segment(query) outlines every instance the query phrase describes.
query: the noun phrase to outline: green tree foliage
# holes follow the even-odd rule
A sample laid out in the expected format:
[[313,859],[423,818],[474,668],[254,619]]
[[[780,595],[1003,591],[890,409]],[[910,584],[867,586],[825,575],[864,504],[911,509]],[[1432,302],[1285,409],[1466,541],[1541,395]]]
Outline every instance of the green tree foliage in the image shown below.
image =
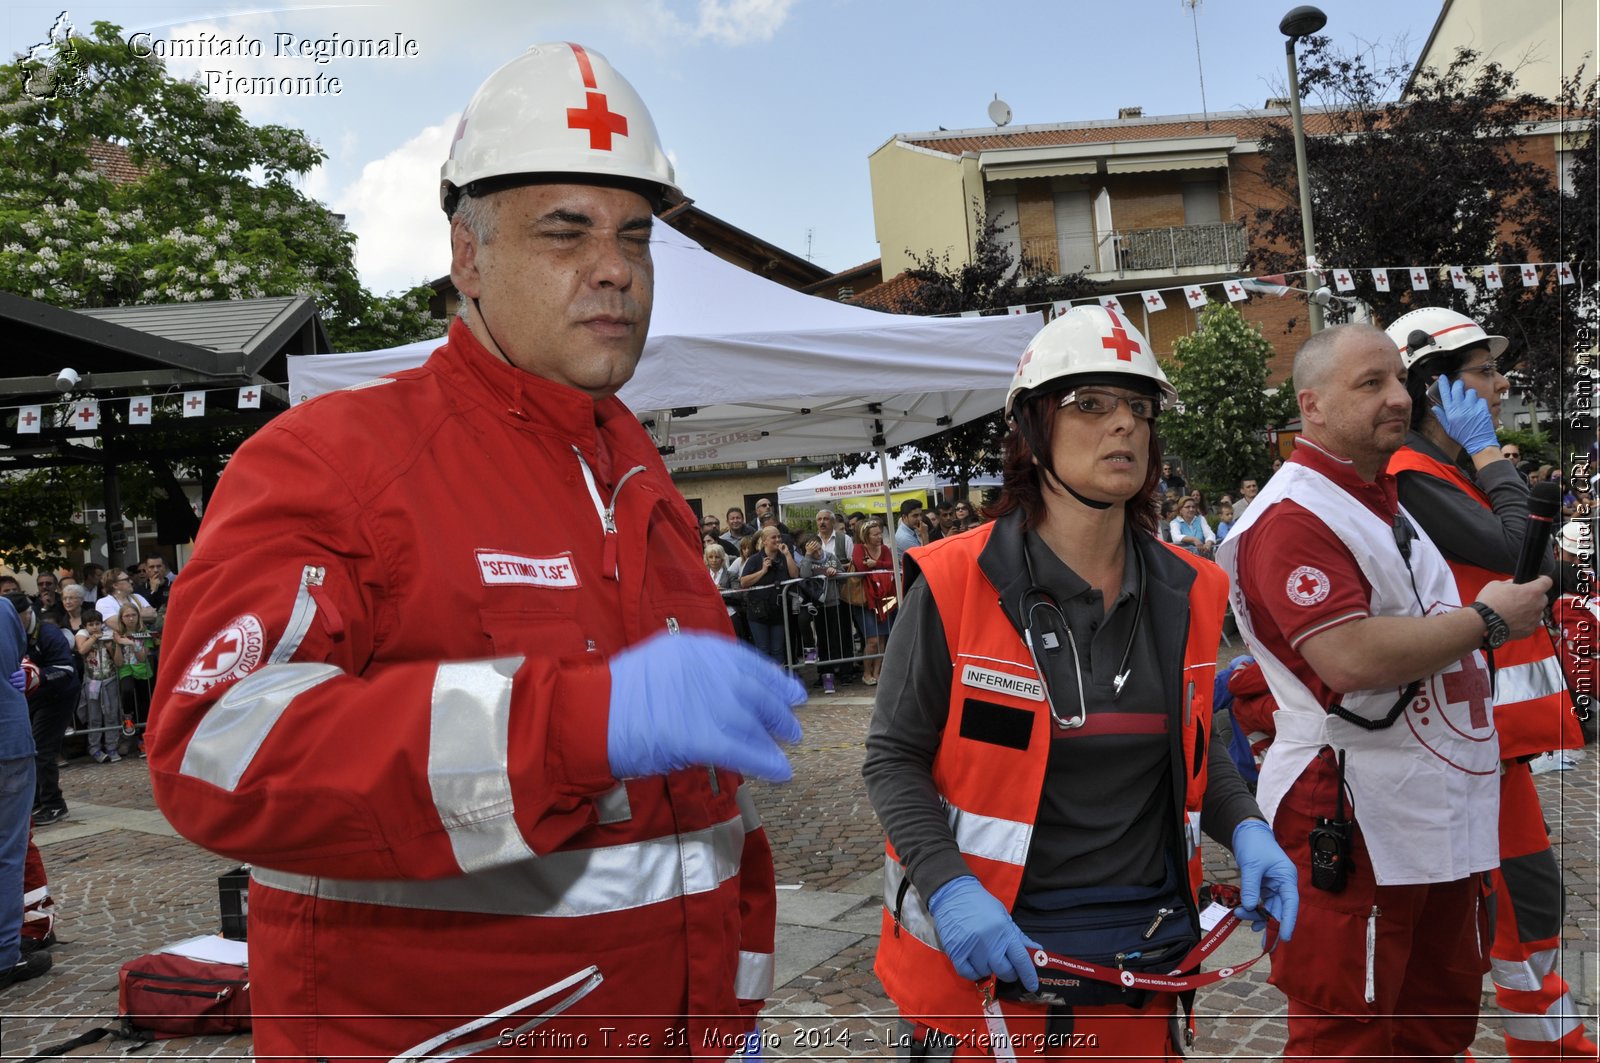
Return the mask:
[[[1057,275],[1026,259],[1019,262],[1013,255],[1002,225],[985,215],[971,263],[954,264],[946,254],[923,253],[906,275],[914,282],[897,300],[891,311],[902,314],[937,315],[971,311],[1001,313],[1018,304],[1033,306],[1092,295],[1098,289],[1081,274]],[[1000,410],[991,414],[947,429],[907,447],[891,448],[889,454],[906,459],[902,467],[908,476],[931,472],[940,479],[957,483],[964,495],[972,477],[998,473],[1005,428]],[[845,454],[832,470],[836,475],[847,475],[863,464],[877,461],[874,454]]]
[[[327,207],[307,196],[294,184],[325,159],[324,151],[296,129],[248,123],[234,103],[207,94],[197,81],[172,78],[160,59],[134,55],[118,26],[98,21],[89,36],[52,35],[57,57],[48,67],[24,58],[0,69],[0,288],[54,305],[79,308],[296,295],[315,299],[335,350],[358,350],[395,345],[439,334],[439,323],[427,317],[428,287],[382,296],[363,289],[354,266],[355,237]],[[196,429],[173,418],[166,431],[158,424],[104,459],[119,464],[124,510],[149,516],[161,496],[177,497],[179,476],[198,478],[208,489],[246,431]],[[78,497],[50,503],[67,514],[99,496],[100,469],[93,465],[23,474],[6,482],[7,497],[41,502],[64,492]],[[87,529],[63,529],[54,516],[40,515],[37,527],[27,524],[28,506],[6,506],[0,530],[0,550],[15,550],[22,537],[37,533],[46,544],[80,540]],[[103,174],[109,144],[112,155],[131,162],[135,173]]]
[[[136,56],[115,24],[97,22],[90,37],[73,37],[66,49],[74,76],[61,91],[37,93],[37,73],[18,62],[0,68],[0,287],[45,302],[73,308],[306,294],[316,299],[336,350],[399,344],[438,331],[426,321],[427,288],[386,297],[364,291],[354,268],[355,236],[324,205],[306,196],[292,183],[325,160],[325,152],[297,129],[248,123],[235,103],[207,94],[198,82],[170,77],[161,59]],[[111,180],[90,161],[105,145],[124,151],[139,173]]]
[[[1325,267],[1358,269],[1371,266],[1454,265],[1472,271],[1483,264],[1573,260],[1584,249],[1569,198],[1564,207],[1551,172],[1525,154],[1529,128],[1560,116],[1593,128],[1594,96],[1570,85],[1567,110],[1517,89],[1515,71],[1461,48],[1446,68],[1422,68],[1399,99],[1411,68],[1367,53],[1352,56],[1338,51],[1326,37],[1312,37],[1301,55],[1301,86],[1306,99],[1326,108],[1327,132],[1308,137],[1307,150],[1318,255]],[[1416,292],[1396,273],[1391,293],[1374,293],[1363,276],[1360,292],[1381,324],[1419,306],[1447,306],[1470,315],[1512,340],[1511,356],[1524,358],[1526,383],[1546,400],[1558,388],[1562,351],[1557,280],[1547,268],[1539,289],[1526,289],[1513,276],[1500,291],[1489,289],[1478,276],[1468,291],[1452,287],[1448,278],[1434,273],[1428,291]],[[1263,274],[1304,267],[1298,199],[1291,192],[1254,206],[1251,267]],[[1293,190],[1296,177],[1292,128],[1285,120],[1269,125],[1260,139],[1266,187]],[[1589,159],[1588,248],[1593,248],[1593,159]]]
[[1274,351],[1258,325],[1248,322],[1232,304],[1211,302],[1201,313],[1198,331],[1175,341],[1175,358],[1162,365],[1181,399],[1180,408],[1161,414],[1160,429],[1166,452],[1182,461],[1187,482],[1204,490],[1209,497],[1235,489],[1242,478],[1264,476],[1269,466],[1267,431],[1295,417],[1296,409],[1292,388],[1286,384],[1275,394],[1267,394],[1268,366]]
[[86,526],[73,520],[73,513],[81,507],[80,495],[64,469],[50,469],[24,475],[0,476],[0,564],[15,570],[35,571],[64,563],[70,550],[81,551],[89,542]]

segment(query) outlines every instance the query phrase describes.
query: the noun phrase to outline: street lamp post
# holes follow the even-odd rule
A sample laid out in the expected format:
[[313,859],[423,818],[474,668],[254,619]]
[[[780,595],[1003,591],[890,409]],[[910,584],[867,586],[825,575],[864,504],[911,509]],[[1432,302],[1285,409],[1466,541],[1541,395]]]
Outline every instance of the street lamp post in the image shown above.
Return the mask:
[[[1308,270],[1318,271],[1316,257],[1303,116],[1301,106],[1295,48],[1298,39],[1314,34],[1323,28],[1327,21],[1325,13],[1313,6],[1306,5],[1291,9],[1280,22],[1279,31],[1285,35],[1290,104],[1294,137],[1305,256]],[[1313,299],[1308,299],[1311,332],[1315,333],[1323,329],[1323,308]],[[1314,290],[1320,272],[1307,277],[1307,291]]]

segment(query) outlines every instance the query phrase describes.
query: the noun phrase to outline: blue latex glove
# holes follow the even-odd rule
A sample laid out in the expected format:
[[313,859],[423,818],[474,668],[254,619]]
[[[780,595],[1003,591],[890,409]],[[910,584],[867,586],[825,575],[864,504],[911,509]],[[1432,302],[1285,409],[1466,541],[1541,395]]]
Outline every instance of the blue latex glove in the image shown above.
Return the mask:
[[1030,993],[1038,989],[1038,976],[1029,951],[1041,947],[1023,935],[1002,903],[985,889],[974,876],[967,875],[951,880],[937,890],[927,901],[945,952],[962,978],[978,981],[992,974],[1004,981],[1021,982]]
[[1498,440],[1487,400],[1460,381],[1440,377],[1438,381],[1440,404],[1431,407],[1432,412],[1451,439],[1460,444],[1469,456],[1487,448],[1498,446]]
[[26,674],[23,669],[19,668],[8,676],[8,683],[19,692],[26,693]]
[[807,700],[804,686],[751,647],[723,636],[686,632],[676,635],[663,632],[610,659],[611,683],[606,753],[614,776],[621,778],[657,775],[698,765],[713,765],[758,778],[787,782],[793,771],[776,741],[798,742],[802,731],[792,709]]
[[1283,940],[1291,939],[1298,913],[1298,873],[1296,867],[1279,846],[1269,825],[1260,819],[1247,819],[1236,827],[1232,840],[1232,849],[1240,870],[1241,906],[1234,912],[1243,920],[1250,920],[1255,931],[1266,929],[1264,910],[1279,921],[1279,937]]

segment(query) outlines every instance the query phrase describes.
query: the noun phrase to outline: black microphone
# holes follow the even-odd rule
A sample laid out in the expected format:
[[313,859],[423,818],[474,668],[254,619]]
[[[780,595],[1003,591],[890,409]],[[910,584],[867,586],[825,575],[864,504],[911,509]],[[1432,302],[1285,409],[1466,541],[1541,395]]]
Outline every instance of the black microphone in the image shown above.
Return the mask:
[[1554,483],[1546,481],[1533,485],[1530,494],[1528,521],[1524,540],[1513,578],[1514,583],[1528,583],[1539,575],[1542,562],[1549,551],[1549,544],[1555,519],[1560,510],[1560,490]]

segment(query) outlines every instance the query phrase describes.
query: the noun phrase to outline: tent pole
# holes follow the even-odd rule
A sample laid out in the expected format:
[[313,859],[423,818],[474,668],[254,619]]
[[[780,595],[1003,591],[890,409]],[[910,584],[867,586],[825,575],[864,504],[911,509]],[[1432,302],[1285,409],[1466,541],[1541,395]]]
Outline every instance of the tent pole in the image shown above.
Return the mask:
[[893,571],[897,602],[903,600],[903,591],[901,569],[897,546],[893,542],[893,529],[890,524],[893,514],[893,505],[886,448],[880,445],[877,450],[880,461],[880,469],[883,483],[886,508],[885,531],[893,562]]

